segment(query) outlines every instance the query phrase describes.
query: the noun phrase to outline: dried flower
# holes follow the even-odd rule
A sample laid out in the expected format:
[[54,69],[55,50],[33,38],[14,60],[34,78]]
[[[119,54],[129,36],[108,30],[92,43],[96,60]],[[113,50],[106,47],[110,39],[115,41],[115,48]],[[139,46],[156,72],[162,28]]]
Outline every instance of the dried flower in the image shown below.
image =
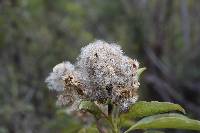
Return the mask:
[[130,105],[136,102],[138,97],[137,92],[139,85],[138,79],[136,74],[139,67],[139,63],[124,55],[119,45],[113,44],[109,44],[103,41],[97,41],[92,43],[81,49],[81,53],[77,59],[77,61],[74,66],[68,62],[64,62],[55,66],[52,73],[50,75],[46,80],[49,88],[60,92],[58,99],[58,104],[63,105],[72,106],[77,105],[76,101],[87,100],[95,101],[95,102],[103,104],[110,100],[114,104],[118,105],[121,111],[127,111]]
[[64,76],[72,74],[74,71],[74,66],[69,62],[65,62],[58,64],[53,68],[53,72],[50,73],[50,74],[45,81],[47,84],[50,90],[63,91],[64,89],[65,84],[63,78]]

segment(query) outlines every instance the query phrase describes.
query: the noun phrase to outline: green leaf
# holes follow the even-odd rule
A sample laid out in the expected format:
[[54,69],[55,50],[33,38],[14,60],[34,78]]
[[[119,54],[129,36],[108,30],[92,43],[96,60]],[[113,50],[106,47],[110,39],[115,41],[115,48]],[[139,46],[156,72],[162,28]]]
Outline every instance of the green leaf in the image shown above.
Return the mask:
[[166,128],[181,129],[196,130],[200,130],[200,121],[191,119],[183,115],[175,113],[170,113],[172,114],[162,114],[146,117],[140,120],[126,131],[125,133],[127,133],[132,130],[139,129],[157,129]]
[[79,110],[86,110],[91,113],[98,119],[101,117],[102,113],[102,112],[99,108],[94,102],[88,101],[82,101],[79,106]]
[[86,128],[82,128],[81,131],[80,129],[78,133],[99,133],[98,129],[95,127],[90,127]]
[[148,130],[143,133],[165,133],[163,131],[155,130]]
[[185,111],[180,105],[167,102],[162,102],[154,101],[148,102],[144,101],[140,101],[140,102],[135,103],[131,108],[128,113],[124,114],[122,114],[122,117],[129,118],[138,118],[146,116],[154,115],[157,114],[164,113],[172,111],[179,111],[185,114]]
[[130,120],[122,119],[120,119],[120,124],[118,124],[122,127],[128,128],[129,127],[133,125],[134,124],[136,123]]
[[140,75],[147,69],[144,67],[143,68],[139,68],[137,71],[137,77],[139,80]]

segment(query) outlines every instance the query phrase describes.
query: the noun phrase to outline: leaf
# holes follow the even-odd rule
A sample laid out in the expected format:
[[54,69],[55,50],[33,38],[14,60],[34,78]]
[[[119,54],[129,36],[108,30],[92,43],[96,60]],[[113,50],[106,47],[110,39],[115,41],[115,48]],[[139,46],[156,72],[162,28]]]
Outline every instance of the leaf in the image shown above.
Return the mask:
[[164,113],[172,111],[179,111],[185,114],[185,111],[180,105],[167,102],[162,102],[154,101],[148,102],[144,101],[140,101],[140,102],[135,103],[131,108],[127,114],[122,114],[122,117],[129,118],[138,118],[146,116],[154,115],[157,114]]
[[78,133],[99,133],[98,129],[95,127],[87,127],[89,128],[84,128],[80,129]]
[[139,68],[137,71],[137,77],[139,80],[140,75],[147,69],[144,67],[143,68]]
[[165,133],[163,131],[155,130],[148,130],[143,133]]
[[79,106],[79,110],[86,110],[91,113],[98,119],[101,117],[102,113],[102,112],[99,108],[94,102],[88,101],[82,101]]
[[196,130],[200,130],[200,121],[191,119],[183,115],[175,113],[171,113],[167,114],[162,114],[146,117],[140,120],[126,131],[125,133],[127,133],[132,130],[139,129],[157,129],[166,128],[181,129]]
[[122,127],[123,127],[127,128],[131,126],[136,122],[134,122],[130,120],[120,119],[120,124],[118,124]]

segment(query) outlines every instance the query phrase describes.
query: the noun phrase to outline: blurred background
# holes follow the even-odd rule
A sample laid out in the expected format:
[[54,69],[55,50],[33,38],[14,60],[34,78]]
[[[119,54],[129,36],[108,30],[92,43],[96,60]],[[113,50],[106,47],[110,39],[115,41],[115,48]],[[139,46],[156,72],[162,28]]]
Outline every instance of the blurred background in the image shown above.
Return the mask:
[[[94,0],[0,0],[0,133],[47,133],[51,132],[56,133],[62,132],[63,133],[76,132],[76,129],[80,127],[80,122],[69,116],[57,113],[58,108],[55,105],[56,98],[54,94],[48,90],[44,81],[48,74],[55,65],[65,60],[75,62],[81,48],[91,42],[100,39],[110,42],[115,42],[119,44],[128,56],[138,59],[142,67],[147,67],[147,70],[141,78],[140,99],[149,101],[153,100],[164,101],[168,101],[180,104],[186,109],[188,116],[200,120],[200,35],[200,1],[196,0]],[[184,131],[166,130],[166,132],[176,132],[180,133],[184,132],[188,133],[192,131]]]

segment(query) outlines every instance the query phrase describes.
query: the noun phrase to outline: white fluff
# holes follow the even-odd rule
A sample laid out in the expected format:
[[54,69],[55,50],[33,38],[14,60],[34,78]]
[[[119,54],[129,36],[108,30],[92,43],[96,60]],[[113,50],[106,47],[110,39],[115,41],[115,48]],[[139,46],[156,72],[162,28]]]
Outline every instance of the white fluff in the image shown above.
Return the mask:
[[[77,62],[73,65],[69,62],[64,62],[57,65],[53,68],[53,72],[47,77],[46,82],[50,90],[54,90],[63,92],[66,96],[62,98],[61,96],[57,103],[63,104],[64,103],[69,103],[72,105],[78,105],[73,103],[76,101],[81,101],[81,99],[95,101],[102,103],[106,102],[109,98],[114,104],[119,104],[122,111],[126,111],[131,104],[135,103],[138,97],[136,92],[139,86],[138,78],[136,74],[139,67],[139,63],[135,60],[133,60],[123,54],[121,47],[115,44],[109,44],[103,41],[98,40],[82,48],[79,57],[77,58]],[[71,81],[65,79],[73,77]],[[109,95],[108,88],[112,90]],[[75,99],[74,101],[70,99]]]
[[48,87],[50,90],[63,91],[64,89],[64,82],[62,78],[64,76],[67,74],[72,73],[74,70],[74,66],[69,62],[63,62],[58,64],[53,68],[53,72],[51,72],[49,76],[46,78],[45,82],[47,83]]

